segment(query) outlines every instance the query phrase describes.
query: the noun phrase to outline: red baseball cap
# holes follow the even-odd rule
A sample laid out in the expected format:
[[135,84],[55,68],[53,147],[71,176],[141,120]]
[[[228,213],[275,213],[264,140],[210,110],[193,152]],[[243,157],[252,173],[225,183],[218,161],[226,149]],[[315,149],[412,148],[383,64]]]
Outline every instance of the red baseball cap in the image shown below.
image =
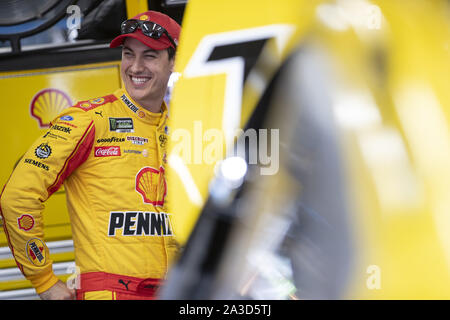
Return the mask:
[[[149,47],[155,50],[162,50],[173,46],[173,45],[165,33],[158,39],[154,39],[150,37],[143,34],[140,28],[137,28],[134,32],[126,34],[122,34],[113,39],[110,44],[110,48],[114,48],[122,45],[126,37],[130,37],[134,38],[138,40]],[[148,11],[139,14],[132,18],[137,20],[148,21],[154,22],[165,28],[176,44],[178,44],[178,41],[181,28],[179,24],[174,20],[168,16],[162,13],[155,11]]]

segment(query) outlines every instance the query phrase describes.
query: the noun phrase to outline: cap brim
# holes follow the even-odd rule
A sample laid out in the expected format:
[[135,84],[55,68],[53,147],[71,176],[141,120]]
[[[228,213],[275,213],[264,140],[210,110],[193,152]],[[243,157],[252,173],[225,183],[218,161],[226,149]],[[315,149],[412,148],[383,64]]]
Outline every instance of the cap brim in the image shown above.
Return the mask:
[[132,32],[134,33],[123,34],[118,36],[112,40],[110,44],[110,48],[114,48],[119,46],[122,45],[125,40],[126,37],[130,37],[134,38],[138,40],[145,45],[155,50],[162,50],[172,46],[172,45],[168,39],[165,39],[165,37],[161,37],[161,38],[157,40],[144,35],[140,32]]

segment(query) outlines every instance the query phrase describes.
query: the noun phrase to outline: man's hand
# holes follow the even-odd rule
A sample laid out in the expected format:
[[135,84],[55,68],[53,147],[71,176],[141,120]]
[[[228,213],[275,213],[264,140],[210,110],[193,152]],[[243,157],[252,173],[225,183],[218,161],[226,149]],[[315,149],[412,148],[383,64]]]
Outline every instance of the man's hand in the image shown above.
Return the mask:
[[42,300],[75,300],[76,295],[74,289],[71,289],[67,288],[66,284],[60,280],[58,282],[47,290],[43,292],[39,295]]

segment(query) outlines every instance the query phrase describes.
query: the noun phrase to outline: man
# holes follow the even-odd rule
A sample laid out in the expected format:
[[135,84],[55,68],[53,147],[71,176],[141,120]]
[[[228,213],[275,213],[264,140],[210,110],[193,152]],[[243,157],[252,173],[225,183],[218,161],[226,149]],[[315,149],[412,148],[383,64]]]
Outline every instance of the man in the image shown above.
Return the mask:
[[[29,279],[42,299],[103,299],[153,299],[166,274],[169,265],[177,250],[177,244],[173,237],[171,217],[166,211],[166,183],[165,176],[167,129],[167,108],[163,100],[169,77],[174,67],[174,55],[181,27],[167,15],[153,11],[148,11],[122,23],[121,34],[111,42],[110,47],[122,46],[121,76],[125,86],[110,95],[81,102],[63,112],[53,121],[50,129],[32,145],[20,161],[4,188],[0,201],[6,236],[16,262],[25,277]],[[80,269],[80,288],[75,291],[70,289],[54,275],[48,249],[43,240],[43,204],[63,183],[65,187],[74,243],[76,264]]]

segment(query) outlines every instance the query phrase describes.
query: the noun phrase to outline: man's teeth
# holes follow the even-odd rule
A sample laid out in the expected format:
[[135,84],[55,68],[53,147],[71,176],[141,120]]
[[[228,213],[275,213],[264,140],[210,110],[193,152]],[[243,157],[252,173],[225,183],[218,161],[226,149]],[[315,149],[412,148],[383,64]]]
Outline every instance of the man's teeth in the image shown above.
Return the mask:
[[144,83],[150,79],[151,78],[143,77],[131,77],[132,81],[139,84]]

